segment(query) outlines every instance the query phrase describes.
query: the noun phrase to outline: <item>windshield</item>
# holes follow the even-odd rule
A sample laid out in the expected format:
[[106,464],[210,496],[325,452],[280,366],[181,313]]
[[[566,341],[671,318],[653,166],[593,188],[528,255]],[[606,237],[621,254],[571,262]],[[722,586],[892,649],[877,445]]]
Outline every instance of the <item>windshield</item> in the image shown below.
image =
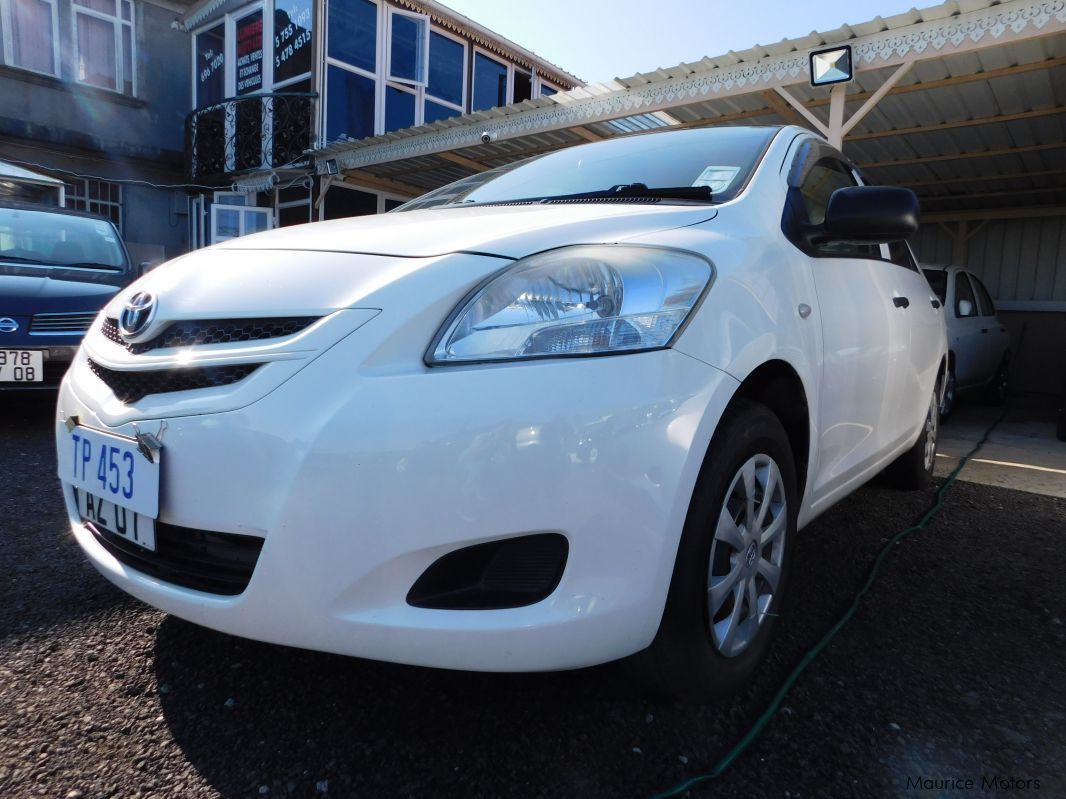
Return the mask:
[[744,188],[777,128],[720,127],[638,135],[564,149],[474,175],[431,192],[395,210],[406,211],[452,205],[516,202],[620,200],[670,202],[722,202],[732,199]]
[[70,267],[115,271],[126,271],[127,259],[115,228],[108,221],[41,210],[0,207],[0,261],[34,265]]

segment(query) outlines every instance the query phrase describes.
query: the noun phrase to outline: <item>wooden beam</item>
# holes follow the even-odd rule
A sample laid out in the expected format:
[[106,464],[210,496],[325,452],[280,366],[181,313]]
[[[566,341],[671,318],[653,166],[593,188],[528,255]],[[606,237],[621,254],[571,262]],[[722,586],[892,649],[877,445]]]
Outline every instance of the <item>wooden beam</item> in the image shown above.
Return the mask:
[[1060,141],[1051,143],[1012,148],[1008,148],[942,155],[930,156],[860,164],[861,168],[885,168],[905,165],[929,163],[934,162],[1006,155],[1055,149],[1066,148],[1066,141]]
[[760,93],[760,95],[769,107],[768,111],[772,110],[785,120],[785,122],[801,126],[806,126],[807,122],[800,114],[776,92],[769,90],[765,90]]
[[1066,170],[1058,169],[1025,172],[1009,173],[997,175],[986,175],[945,178],[927,181],[910,182],[905,185],[912,188],[931,186],[940,186],[947,183],[980,183],[1012,179],[1024,179],[1051,176],[1066,176]]
[[578,125],[569,129],[569,131],[590,142],[602,141],[604,137],[585,127],[585,126]]
[[999,209],[985,209],[944,211],[921,215],[921,223],[930,223],[947,221],[974,220],[1019,219],[1066,216],[1066,205],[1062,206],[1049,206],[1023,207]]
[[480,162],[466,157],[453,152],[441,152],[436,155],[445,160],[468,168],[476,172],[484,172],[492,168]]
[[1023,195],[1030,195],[1036,193],[1059,192],[1066,192],[1066,185],[1060,186],[988,192],[947,194],[943,195],[919,195],[919,199],[923,202],[931,201],[936,202],[951,200],[966,200],[978,198],[1018,196]]
[[[806,118],[815,129],[817,131],[828,138],[829,134],[829,127],[810,111],[808,107],[792,95],[782,87],[774,87],[774,91],[780,96],[793,108]],[[831,96],[837,96],[840,94],[836,92],[836,85],[831,91]]]
[[[945,78],[893,87],[888,93],[891,96],[932,89],[955,86],[965,83],[988,80],[1034,71],[1043,70],[1066,65],[1066,56],[1034,62]],[[867,100],[876,93],[872,91],[856,92],[848,96],[848,102],[858,102]],[[803,104],[809,109],[830,105],[830,98],[820,98]]]
[[[390,179],[377,176],[363,170],[348,169],[344,171],[344,178],[339,181],[357,189],[371,189],[413,198],[425,193],[430,190],[410,185]],[[335,176],[334,181],[339,180]]]
[[848,134],[877,104],[909,71],[915,62],[914,57],[902,63],[863,104],[859,109],[855,112],[843,123],[842,138],[847,136]]
[[1036,118],[1066,113],[1066,107],[1054,107],[1010,114],[1004,114],[918,126],[848,135],[845,140],[852,142],[903,135],[932,132],[986,124],[1003,123],[1016,120]]

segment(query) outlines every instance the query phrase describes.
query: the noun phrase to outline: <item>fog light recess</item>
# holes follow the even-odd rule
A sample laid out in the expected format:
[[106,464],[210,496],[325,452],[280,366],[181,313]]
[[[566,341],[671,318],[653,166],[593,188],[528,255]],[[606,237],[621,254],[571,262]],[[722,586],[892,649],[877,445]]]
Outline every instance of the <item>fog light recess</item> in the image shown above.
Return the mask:
[[559,533],[542,533],[500,540],[466,547],[444,555],[427,568],[407,594],[407,604],[422,608],[458,610],[481,610],[515,608],[530,605],[545,599],[555,590],[563,574],[568,553],[568,540]]

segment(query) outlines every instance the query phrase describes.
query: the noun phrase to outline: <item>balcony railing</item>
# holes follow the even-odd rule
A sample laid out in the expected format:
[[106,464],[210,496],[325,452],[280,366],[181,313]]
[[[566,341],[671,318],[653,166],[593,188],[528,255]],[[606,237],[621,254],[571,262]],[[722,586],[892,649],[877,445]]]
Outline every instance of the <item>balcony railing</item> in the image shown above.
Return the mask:
[[307,159],[305,153],[312,145],[313,123],[317,93],[295,93],[279,92],[230,98],[195,110],[187,116],[185,124],[186,169],[189,179],[196,182],[221,181],[237,173],[302,165]]

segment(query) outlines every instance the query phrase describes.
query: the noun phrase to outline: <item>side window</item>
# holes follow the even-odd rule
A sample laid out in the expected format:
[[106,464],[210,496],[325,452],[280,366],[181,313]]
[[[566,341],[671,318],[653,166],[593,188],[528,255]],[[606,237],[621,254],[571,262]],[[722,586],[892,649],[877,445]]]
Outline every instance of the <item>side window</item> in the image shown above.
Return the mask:
[[[808,172],[799,188],[806,217],[805,222],[810,225],[821,225],[824,221],[830,198],[836,189],[858,185],[850,170],[841,162],[832,158],[821,158]],[[846,242],[826,242],[818,245],[814,254],[825,256],[850,257],[880,259],[880,250],[877,245],[869,245]]]
[[978,315],[978,309],[975,297],[969,280],[965,273],[956,273],[955,296],[955,315],[959,318],[973,317]]
[[995,316],[995,306],[989,293],[981,281],[975,276],[971,276],[972,283],[976,290],[981,308],[981,316]]
[[918,268],[909,247],[906,242],[901,240],[888,244],[889,259],[892,263],[917,272]]

